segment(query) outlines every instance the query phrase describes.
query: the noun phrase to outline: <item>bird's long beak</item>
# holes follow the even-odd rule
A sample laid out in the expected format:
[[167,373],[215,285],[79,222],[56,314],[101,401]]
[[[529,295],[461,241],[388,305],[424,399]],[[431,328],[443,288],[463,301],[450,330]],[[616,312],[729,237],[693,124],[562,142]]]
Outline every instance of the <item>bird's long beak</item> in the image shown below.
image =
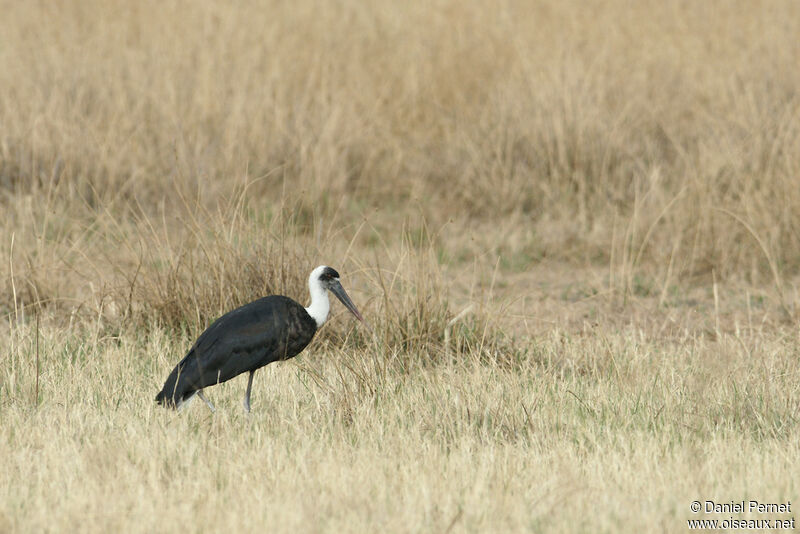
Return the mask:
[[330,289],[348,310],[360,321],[365,324],[366,324],[362,316],[347,294],[344,289],[337,280],[330,285]]

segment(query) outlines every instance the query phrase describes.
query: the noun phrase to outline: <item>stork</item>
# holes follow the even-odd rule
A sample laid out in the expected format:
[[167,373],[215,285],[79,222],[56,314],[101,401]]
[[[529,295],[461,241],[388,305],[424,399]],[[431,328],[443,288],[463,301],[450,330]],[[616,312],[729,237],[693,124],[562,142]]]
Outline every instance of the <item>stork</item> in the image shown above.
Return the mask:
[[330,267],[321,264],[312,271],[308,281],[311,303],[307,308],[287,297],[278,295],[264,297],[226,313],[211,324],[197,339],[184,358],[175,366],[155,399],[158,404],[171,408],[177,408],[197,394],[214,413],[214,407],[202,392],[204,388],[227,381],[245,372],[249,373],[244,402],[244,410],[250,413],[250,396],[255,371],[270,363],[294,357],[304,349],[327,319],[331,307],[327,292],[331,291],[357,319],[366,325],[363,318],[341,285],[339,273]]

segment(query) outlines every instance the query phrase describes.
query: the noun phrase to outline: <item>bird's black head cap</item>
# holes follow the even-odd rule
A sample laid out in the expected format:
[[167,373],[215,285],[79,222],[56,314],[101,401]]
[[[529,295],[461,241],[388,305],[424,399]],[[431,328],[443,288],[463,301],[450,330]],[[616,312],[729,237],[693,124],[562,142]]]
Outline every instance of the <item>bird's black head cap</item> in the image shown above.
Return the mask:
[[330,267],[326,267],[323,271],[319,276],[320,281],[328,281],[340,278],[339,272]]

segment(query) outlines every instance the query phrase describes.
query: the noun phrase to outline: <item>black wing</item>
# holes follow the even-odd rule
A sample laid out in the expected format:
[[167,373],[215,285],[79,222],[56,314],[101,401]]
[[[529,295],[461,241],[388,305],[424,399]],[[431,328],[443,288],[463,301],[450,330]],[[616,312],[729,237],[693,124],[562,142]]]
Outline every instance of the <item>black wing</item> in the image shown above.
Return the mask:
[[173,370],[156,399],[162,405],[165,401],[174,406],[200,389],[226,381],[245,372],[252,371],[274,361],[293,357],[305,348],[316,332],[316,323],[300,304],[284,296],[271,296],[257,300],[223,315],[208,327],[199,337],[192,348]]

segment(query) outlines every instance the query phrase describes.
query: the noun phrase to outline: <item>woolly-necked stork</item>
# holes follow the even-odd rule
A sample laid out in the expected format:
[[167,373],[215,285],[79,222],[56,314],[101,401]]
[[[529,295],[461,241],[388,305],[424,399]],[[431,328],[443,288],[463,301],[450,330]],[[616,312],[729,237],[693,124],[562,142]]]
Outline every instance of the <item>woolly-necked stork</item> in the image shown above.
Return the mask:
[[363,323],[363,318],[341,285],[339,273],[330,267],[322,265],[313,270],[309,278],[311,305],[306,308],[288,297],[276,295],[261,298],[227,313],[216,320],[200,335],[188,353],[173,369],[155,400],[166,407],[177,408],[197,394],[214,412],[214,407],[203,394],[204,388],[229,380],[245,372],[250,372],[243,407],[249,413],[251,388],[255,371],[269,363],[294,357],[304,349],[328,317],[330,306],[327,290],[332,291],[354,316]]

